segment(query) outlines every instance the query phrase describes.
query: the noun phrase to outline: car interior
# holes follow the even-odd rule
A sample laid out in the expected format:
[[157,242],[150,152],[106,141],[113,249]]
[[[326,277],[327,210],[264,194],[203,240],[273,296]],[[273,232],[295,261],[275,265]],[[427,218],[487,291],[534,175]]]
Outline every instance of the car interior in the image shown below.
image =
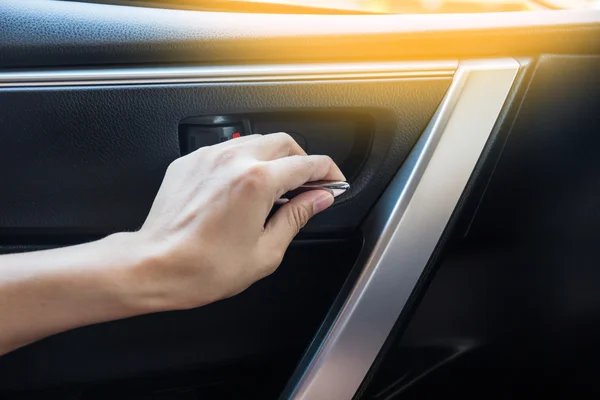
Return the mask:
[[57,0],[3,0],[0,11],[0,254],[23,252],[89,242],[115,232],[140,229],[170,162],[199,148],[254,133],[288,132],[308,154],[328,154],[341,168],[351,186],[330,209],[312,219],[294,240],[277,271],[237,296],[193,310],[158,313],[88,326],[55,335],[0,357],[0,399],[202,399],[385,400],[422,398],[505,399],[522,395],[564,398],[597,396],[600,348],[600,147],[600,3],[592,1],[359,1]]

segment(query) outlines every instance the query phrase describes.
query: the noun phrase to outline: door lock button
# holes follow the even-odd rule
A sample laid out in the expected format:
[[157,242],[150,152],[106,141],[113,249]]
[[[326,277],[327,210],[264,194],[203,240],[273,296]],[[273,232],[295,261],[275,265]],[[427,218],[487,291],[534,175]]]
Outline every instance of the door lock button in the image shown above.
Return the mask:
[[209,146],[244,136],[250,133],[249,124],[247,121],[225,121],[219,120],[217,124],[200,124],[188,123],[180,125],[180,141],[182,154],[186,154],[194,151],[202,147]]

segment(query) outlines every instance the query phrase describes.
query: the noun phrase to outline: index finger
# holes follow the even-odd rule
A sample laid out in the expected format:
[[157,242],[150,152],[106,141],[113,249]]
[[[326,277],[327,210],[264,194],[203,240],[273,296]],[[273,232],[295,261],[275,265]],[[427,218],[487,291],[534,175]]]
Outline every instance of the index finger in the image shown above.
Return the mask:
[[278,132],[260,136],[260,137],[255,140],[250,141],[242,144],[244,151],[261,161],[269,161],[281,158],[295,155],[306,156],[306,153],[294,139],[289,134],[282,132]]
[[271,161],[265,164],[267,168],[271,171],[275,187],[277,187],[276,199],[285,193],[299,187],[307,182],[322,180],[339,180],[343,181],[346,179],[340,169],[329,156],[319,155],[312,155],[308,156],[294,156],[286,157]]

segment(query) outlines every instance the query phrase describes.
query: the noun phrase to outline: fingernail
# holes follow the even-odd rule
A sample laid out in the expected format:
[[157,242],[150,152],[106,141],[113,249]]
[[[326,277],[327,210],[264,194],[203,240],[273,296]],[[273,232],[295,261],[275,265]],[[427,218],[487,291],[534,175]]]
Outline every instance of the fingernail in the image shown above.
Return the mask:
[[329,207],[334,203],[334,198],[329,192],[325,192],[322,196],[320,196],[314,201],[313,206],[314,214],[317,214],[323,211]]

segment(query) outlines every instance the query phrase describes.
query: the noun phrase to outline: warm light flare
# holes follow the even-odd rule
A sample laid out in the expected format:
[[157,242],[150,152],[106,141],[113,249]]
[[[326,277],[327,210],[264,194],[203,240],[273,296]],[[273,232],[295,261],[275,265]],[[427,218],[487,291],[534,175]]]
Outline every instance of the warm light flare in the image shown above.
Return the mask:
[[[539,10],[600,8],[600,0],[227,0],[233,3],[254,3],[258,6],[267,4],[296,6],[326,10],[326,9],[389,14],[420,14],[443,13],[470,13],[493,12],[506,12]],[[294,9],[289,12],[294,14]]]

